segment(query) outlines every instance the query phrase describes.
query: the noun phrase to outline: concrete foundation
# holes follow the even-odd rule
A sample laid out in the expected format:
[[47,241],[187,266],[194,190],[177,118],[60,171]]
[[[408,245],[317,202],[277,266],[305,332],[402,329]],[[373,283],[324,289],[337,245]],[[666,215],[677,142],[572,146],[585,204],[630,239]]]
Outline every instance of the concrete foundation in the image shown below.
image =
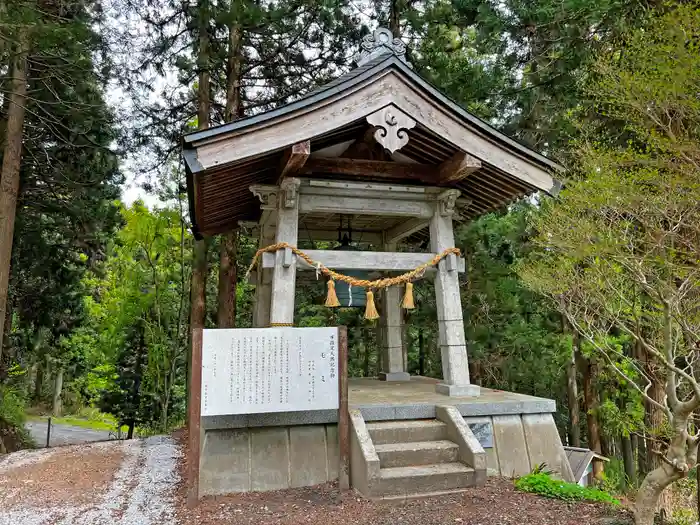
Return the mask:
[[[479,397],[447,397],[435,392],[435,380],[413,376],[410,382],[389,383],[368,379],[351,379],[349,386],[349,406],[366,422],[413,420],[434,421],[439,415],[440,406],[452,407],[475,432],[486,453],[486,474],[512,477],[527,474],[536,465],[544,463],[562,479],[570,481],[574,478],[552,416],[556,406],[553,401],[519,394],[483,389]],[[320,411],[203,418],[200,470],[200,496],[253,491],[264,491],[314,485],[337,479],[339,466],[337,411]],[[352,442],[351,447],[351,470],[358,468],[360,443]],[[419,430],[424,433],[431,429],[430,425],[420,425]],[[381,445],[383,434],[377,434],[374,444]],[[414,441],[422,441],[428,438],[421,434]],[[353,484],[360,480],[353,474]],[[387,433],[393,429],[388,427],[381,432]]]
[[337,479],[339,462],[337,429],[335,425],[307,425],[303,426],[204,430],[200,466],[200,496],[256,491],[266,491],[314,485]]

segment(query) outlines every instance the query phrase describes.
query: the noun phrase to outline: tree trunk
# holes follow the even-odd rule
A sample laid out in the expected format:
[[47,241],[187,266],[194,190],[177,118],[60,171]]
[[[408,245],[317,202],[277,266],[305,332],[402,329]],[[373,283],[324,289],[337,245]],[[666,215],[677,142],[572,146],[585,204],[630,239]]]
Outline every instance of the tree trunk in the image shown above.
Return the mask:
[[191,282],[191,316],[190,323],[192,329],[199,328],[204,328],[206,312],[206,283],[208,266],[207,261],[207,255],[209,244],[208,240],[204,239],[195,241],[193,253],[194,261]]
[[38,364],[35,360],[31,366],[27,375],[27,379],[25,391],[28,395],[33,392],[35,387],[38,369]]
[[237,274],[237,258],[238,230],[227,233],[221,238],[220,249],[220,260],[218,294],[218,315],[217,324],[219,328],[234,328],[236,324],[236,296]]
[[419,376],[425,376],[425,353],[424,334],[422,330],[419,330],[418,336],[419,352]]
[[33,398],[33,404],[37,404],[41,401],[43,385],[44,367],[42,363],[38,362],[36,364],[37,367],[34,386]]
[[622,436],[621,440],[623,461],[625,473],[625,487],[634,486],[636,477],[636,472],[633,447],[631,438],[628,436]]
[[[645,464],[646,472],[652,473],[664,465],[656,451],[664,449],[661,436],[666,418],[662,410],[650,402],[645,402],[646,450],[646,459]],[[666,396],[664,382],[656,376],[657,367],[652,356],[645,352],[644,367],[646,376],[651,379],[651,386],[648,391],[648,395],[657,402],[664,406]],[[672,512],[672,496],[670,490],[664,490],[658,499],[658,510],[669,517]]]
[[[236,323],[237,252],[238,238],[238,231],[233,231],[228,233],[221,238],[218,294],[218,302],[217,323],[219,328],[234,328]],[[241,83],[242,56],[241,57],[242,31],[238,18],[238,2],[234,0],[231,4],[230,16],[231,22],[229,26],[227,72],[227,88],[224,118],[227,122],[234,120],[242,116]]]
[[[635,525],[653,525],[657,509],[660,507],[660,500],[664,494],[669,492],[668,488],[673,483],[681,478],[682,474],[665,463],[664,463],[647,475],[643,481],[637,493],[634,507]],[[665,515],[665,511],[662,507],[661,512]],[[684,457],[679,461],[684,462]],[[670,456],[669,460],[674,460]]]
[[[199,33],[199,46],[197,60],[199,70],[198,87],[198,126],[200,130],[209,128],[209,124],[211,104],[210,96],[209,31],[209,21],[208,2],[202,0],[200,4],[198,25]],[[194,242],[193,256],[194,260],[191,282],[191,304],[190,325],[192,329],[204,327],[206,314],[206,286],[208,241],[201,239]]]
[[56,372],[54,383],[52,406],[52,413],[54,417],[60,417],[62,414],[62,402],[61,398],[63,383],[63,377],[64,371],[62,367],[59,367]]
[[[588,446],[591,450],[600,454],[602,453],[600,431],[597,413],[599,404],[598,395],[595,389],[595,385],[594,380],[597,374],[597,364],[590,360],[582,356],[581,358],[583,371],[583,381],[584,401],[586,413],[588,434]],[[602,462],[593,462],[593,474],[595,479],[601,479],[603,472]]]
[[[578,394],[577,374],[576,363],[576,356],[579,352],[580,336],[576,333],[572,335],[572,344],[571,353],[568,357],[566,363],[567,393],[569,416],[569,427],[570,445],[576,447],[581,447],[580,430],[580,416]],[[570,332],[564,315],[562,315],[562,326],[564,334]]]
[[2,343],[0,345],[0,382],[4,381],[7,375],[8,370],[12,360],[12,354],[10,351],[10,337],[12,326],[12,319],[13,315],[11,302],[8,298],[7,303],[7,309],[4,322]]
[[370,377],[370,356],[371,352],[370,349],[370,345],[365,342],[364,347],[364,351],[363,360],[364,358],[363,367],[363,377]]
[[390,0],[389,24],[389,28],[391,32],[395,38],[401,38],[400,21],[400,15],[399,11],[398,0]]
[[6,131],[6,139],[0,175],[0,320],[0,343],[4,340],[3,333],[9,282],[10,267],[16,210],[20,181],[20,167],[21,163],[27,87],[26,77],[27,65],[27,38],[25,32],[20,32],[13,61],[11,90],[8,96],[9,104]]

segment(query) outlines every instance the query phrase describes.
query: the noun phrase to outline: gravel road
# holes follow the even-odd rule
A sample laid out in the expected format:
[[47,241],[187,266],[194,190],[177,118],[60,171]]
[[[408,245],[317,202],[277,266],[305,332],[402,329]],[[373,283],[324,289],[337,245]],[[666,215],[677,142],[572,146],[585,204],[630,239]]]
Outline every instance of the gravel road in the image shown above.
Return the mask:
[[[50,440],[50,446],[57,446],[102,441],[110,439],[109,431],[96,430],[80,427],[61,424],[52,424]],[[46,445],[47,421],[33,421],[27,422],[25,426],[30,432],[38,447],[43,447]]]
[[157,436],[144,439],[95,443],[12,453],[0,459],[0,525],[171,525],[175,523],[175,493],[179,478],[177,467],[182,452],[170,436]]

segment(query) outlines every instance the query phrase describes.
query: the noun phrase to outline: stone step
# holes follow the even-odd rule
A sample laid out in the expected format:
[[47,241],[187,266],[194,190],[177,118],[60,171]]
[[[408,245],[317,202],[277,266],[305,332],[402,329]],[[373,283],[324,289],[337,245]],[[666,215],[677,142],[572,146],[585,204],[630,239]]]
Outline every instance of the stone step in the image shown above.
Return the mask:
[[374,445],[379,458],[381,468],[401,467],[445,463],[457,462],[459,454],[459,446],[454,442],[447,440],[440,440],[436,441],[428,441],[401,443],[393,443]]
[[428,441],[434,441],[447,439],[447,427],[445,423],[437,420],[398,420],[396,421],[368,422],[366,426],[375,445],[381,445],[391,443],[410,443]]
[[374,496],[402,496],[457,490],[475,486],[476,478],[474,469],[458,462],[427,465],[387,468],[380,469],[380,478],[372,492]]

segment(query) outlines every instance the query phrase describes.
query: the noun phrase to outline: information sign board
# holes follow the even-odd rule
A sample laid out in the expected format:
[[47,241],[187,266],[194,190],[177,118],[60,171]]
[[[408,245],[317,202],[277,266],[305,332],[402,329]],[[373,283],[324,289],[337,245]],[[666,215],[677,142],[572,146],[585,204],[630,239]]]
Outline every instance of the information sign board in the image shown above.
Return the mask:
[[339,409],[338,352],[338,328],[308,328],[274,327],[261,329],[204,329],[202,336],[202,377],[201,416],[208,416],[335,409]]

